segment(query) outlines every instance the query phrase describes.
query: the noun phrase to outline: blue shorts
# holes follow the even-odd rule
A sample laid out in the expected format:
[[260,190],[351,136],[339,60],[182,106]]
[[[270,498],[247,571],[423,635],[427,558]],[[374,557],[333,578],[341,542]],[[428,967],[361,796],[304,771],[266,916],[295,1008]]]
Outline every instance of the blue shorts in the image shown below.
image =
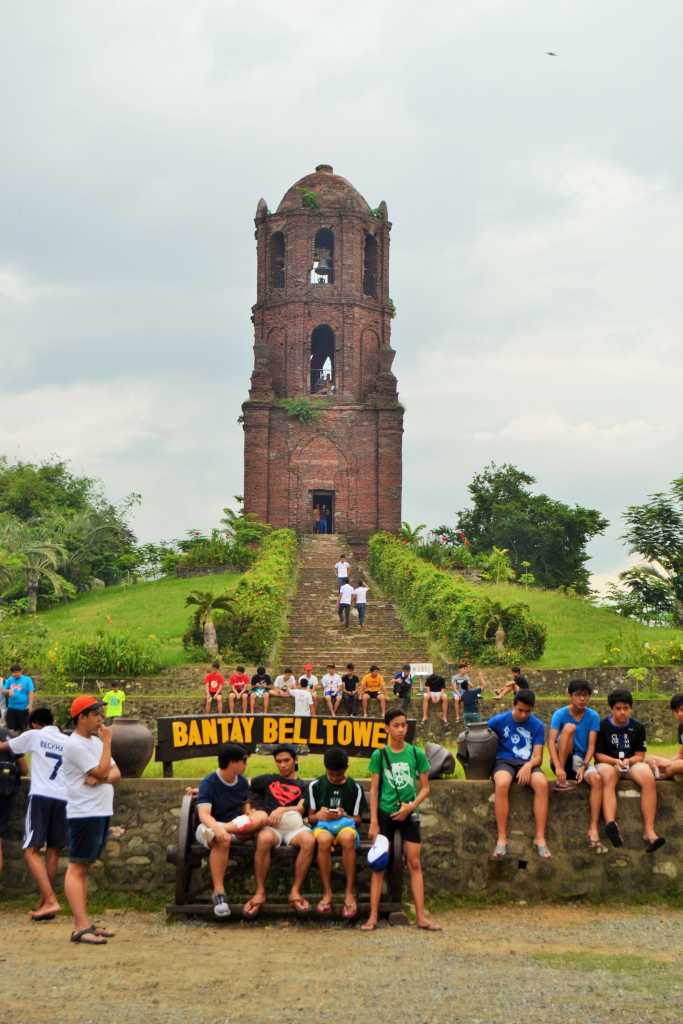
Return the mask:
[[357,848],[360,846],[360,838],[355,820],[351,817],[343,817],[339,819],[324,821],[318,821],[313,827],[313,833],[315,836],[318,832],[323,831],[330,833],[333,837],[333,846],[337,838],[344,830],[349,830],[355,832],[355,844]]
[[39,850],[44,847],[61,850],[67,845],[66,808],[65,801],[41,795],[31,795],[27,804],[23,844],[23,849],[34,849]]
[[96,816],[98,817],[72,818],[67,821],[68,831],[69,858],[71,862],[88,864],[96,861],[100,856],[107,842],[110,820],[110,816]]

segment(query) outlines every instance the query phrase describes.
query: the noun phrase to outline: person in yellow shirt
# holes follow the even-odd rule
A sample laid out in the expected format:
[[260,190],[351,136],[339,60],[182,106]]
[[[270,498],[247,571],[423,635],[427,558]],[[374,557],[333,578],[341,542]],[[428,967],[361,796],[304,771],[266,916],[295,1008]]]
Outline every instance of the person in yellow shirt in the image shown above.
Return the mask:
[[126,699],[126,695],[120,684],[118,689],[111,689],[103,695],[102,700],[105,705],[105,718],[107,723],[111,723],[112,720],[123,715],[124,703]]
[[368,705],[370,700],[377,700],[380,705],[382,718],[385,714],[387,701],[385,682],[383,677],[380,673],[377,665],[371,665],[369,672],[362,677],[360,684],[360,691],[363,713],[363,717],[368,717]]

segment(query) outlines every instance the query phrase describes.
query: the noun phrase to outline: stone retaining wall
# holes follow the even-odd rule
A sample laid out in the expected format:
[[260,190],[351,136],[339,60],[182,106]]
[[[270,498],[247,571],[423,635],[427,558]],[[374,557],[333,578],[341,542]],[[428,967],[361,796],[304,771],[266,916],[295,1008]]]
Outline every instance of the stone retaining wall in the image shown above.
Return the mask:
[[[524,899],[616,895],[627,901],[632,894],[641,901],[644,894],[665,892],[679,897],[683,890],[683,783],[667,782],[658,783],[658,831],[667,838],[666,846],[654,855],[644,853],[637,789],[629,782],[619,783],[619,819],[626,844],[599,856],[586,846],[587,794],[585,787],[551,795],[548,840],[554,859],[541,862],[534,852],[530,793],[515,786],[512,791],[509,857],[500,862],[489,859],[496,838],[491,783],[444,780],[432,783],[431,795],[423,810],[424,859],[427,894],[485,896]],[[175,842],[180,803],[186,785],[178,780],[124,780],[117,788],[113,824],[124,832],[110,841],[102,859],[92,870],[93,887],[113,893],[164,891],[172,902],[174,868],[165,862],[166,846]],[[6,895],[32,890],[21,858],[21,827],[26,788],[25,782],[10,823],[10,837],[5,841],[6,867],[2,882]],[[237,872],[228,889],[247,893],[253,884],[251,876],[239,878]],[[321,891],[315,870],[310,885],[311,891]],[[273,881],[271,892],[287,881]]]

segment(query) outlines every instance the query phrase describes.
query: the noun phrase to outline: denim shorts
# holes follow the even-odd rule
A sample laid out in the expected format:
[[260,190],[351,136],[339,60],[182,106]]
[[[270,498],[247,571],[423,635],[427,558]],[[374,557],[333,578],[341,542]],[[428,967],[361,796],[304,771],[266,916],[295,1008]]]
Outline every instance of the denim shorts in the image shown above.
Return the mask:
[[95,817],[73,818],[67,820],[68,830],[69,858],[71,862],[88,864],[97,861],[103,851],[107,841],[110,821],[110,816],[99,816]]

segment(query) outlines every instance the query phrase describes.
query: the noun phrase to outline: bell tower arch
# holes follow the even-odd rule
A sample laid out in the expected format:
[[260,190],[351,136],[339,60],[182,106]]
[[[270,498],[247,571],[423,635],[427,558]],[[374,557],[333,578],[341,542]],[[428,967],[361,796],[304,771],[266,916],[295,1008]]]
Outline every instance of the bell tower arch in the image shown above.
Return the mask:
[[290,187],[274,213],[261,198],[256,210],[257,286],[252,315],[254,326],[254,362],[248,398],[243,404],[245,509],[276,526],[290,526],[301,532],[313,529],[315,503],[323,493],[333,503],[335,531],[360,540],[377,530],[398,531],[401,521],[403,407],[399,404],[390,337],[393,306],[389,297],[389,252],[391,227],[385,202],[372,210],[361,194],[328,164],[321,164]]

